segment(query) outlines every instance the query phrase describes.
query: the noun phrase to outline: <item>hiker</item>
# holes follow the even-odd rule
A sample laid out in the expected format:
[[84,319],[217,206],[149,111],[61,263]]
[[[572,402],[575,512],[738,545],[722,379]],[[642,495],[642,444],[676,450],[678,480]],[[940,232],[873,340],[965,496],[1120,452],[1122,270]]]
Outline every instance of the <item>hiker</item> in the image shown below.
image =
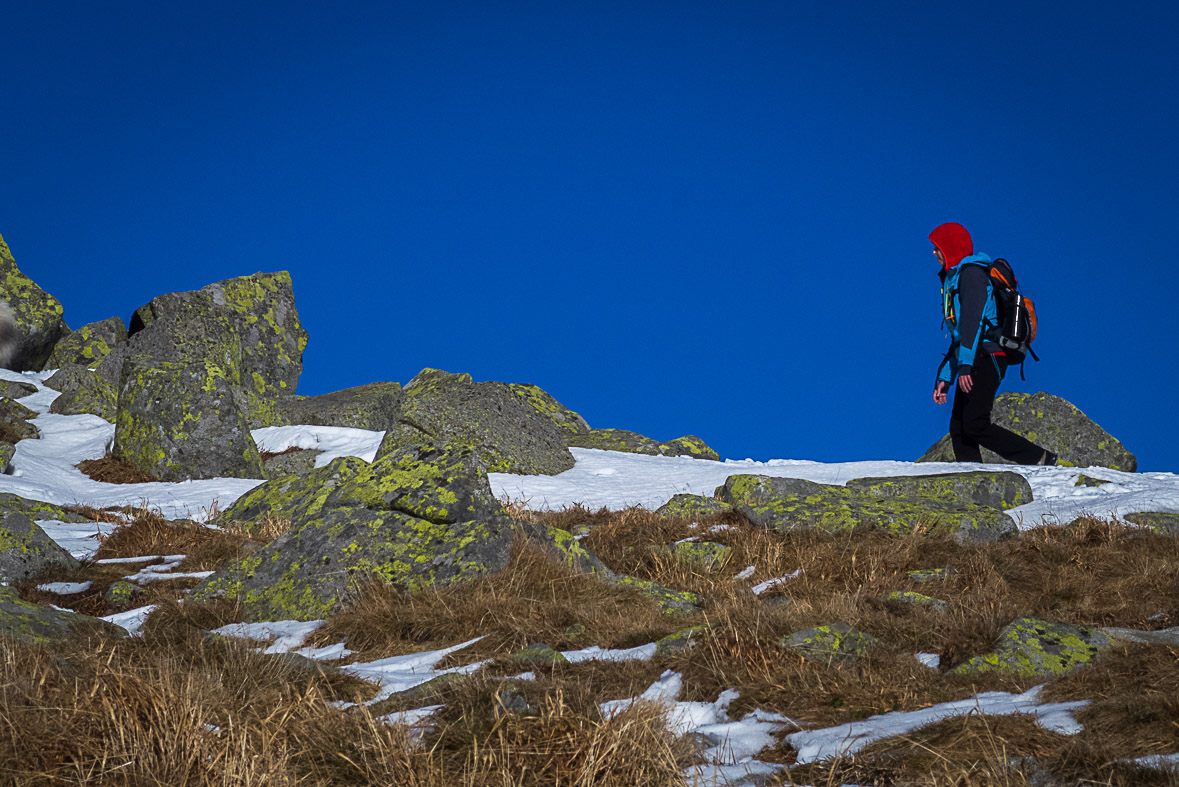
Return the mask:
[[961,224],[949,221],[936,228],[928,235],[939,263],[943,295],[943,316],[950,331],[951,343],[938,373],[933,398],[936,404],[946,404],[950,386],[957,382],[950,418],[949,431],[956,461],[982,463],[981,447],[985,447],[1007,460],[1022,465],[1056,465],[1057,456],[1020,436],[991,422],[994,399],[1007,368],[1007,357],[1002,347],[987,338],[984,327],[998,326],[997,306],[992,293],[989,270],[992,260],[988,255],[974,252],[971,236]]

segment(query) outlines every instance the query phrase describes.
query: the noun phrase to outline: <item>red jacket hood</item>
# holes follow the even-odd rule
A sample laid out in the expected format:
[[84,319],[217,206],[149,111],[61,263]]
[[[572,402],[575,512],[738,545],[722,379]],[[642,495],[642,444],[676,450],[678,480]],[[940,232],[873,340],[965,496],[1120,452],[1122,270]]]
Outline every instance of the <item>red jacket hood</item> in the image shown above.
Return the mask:
[[964,258],[974,253],[972,239],[967,229],[957,222],[948,222],[940,225],[933,230],[929,236],[930,241],[941,251],[945,258],[945,270],[954,267]]

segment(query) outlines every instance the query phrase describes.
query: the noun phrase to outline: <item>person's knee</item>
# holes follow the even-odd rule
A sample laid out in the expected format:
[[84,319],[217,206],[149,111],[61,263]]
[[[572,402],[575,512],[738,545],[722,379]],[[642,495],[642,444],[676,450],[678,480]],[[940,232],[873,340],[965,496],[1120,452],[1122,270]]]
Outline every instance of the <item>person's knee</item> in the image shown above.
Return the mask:
[[962,424],[962,434],[970,440],[977,441],[985,436],[991,425],[989,414],[983,414],[978,416],[963,419]]

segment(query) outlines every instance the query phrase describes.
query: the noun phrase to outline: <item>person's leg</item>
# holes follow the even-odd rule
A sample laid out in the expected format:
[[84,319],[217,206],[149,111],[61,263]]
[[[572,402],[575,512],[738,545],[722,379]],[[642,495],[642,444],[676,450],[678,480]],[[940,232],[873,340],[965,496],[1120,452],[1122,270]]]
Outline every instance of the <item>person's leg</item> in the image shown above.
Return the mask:
[[966,404],[971,395],[963,393],[955,384],[949,430],[955,461],[982,463],[980,447],[978,441],[967,436],[964,430],[963,419]]
[[966,441],[973,441],[1009,461],[1024,465],[1036,465],[1046,453],[1043,449],[1026,439],[991,422],[994,398],[1002,378],[994,360],[984,354],[973,367],[973,389],[964,402],[962,414],[962,428]]

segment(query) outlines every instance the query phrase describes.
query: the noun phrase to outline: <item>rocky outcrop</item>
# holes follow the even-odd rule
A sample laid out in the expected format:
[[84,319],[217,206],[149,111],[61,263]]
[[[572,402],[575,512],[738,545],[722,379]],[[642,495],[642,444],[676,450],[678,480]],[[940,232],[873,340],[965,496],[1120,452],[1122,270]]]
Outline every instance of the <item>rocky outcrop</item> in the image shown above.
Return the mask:
[[571,468],[575,463],[565,444],[564,434],[549,417],[532,406],[503,382],[474,382],[469,374],[455,374],[426,368],[405,386],[396,422],[387,432],[377,454],[378,459],[399,448],[433,442],[446,442],[470,446],[488,471],[528,474],[555,474]]
[[59,369],[67,365],[79,365],[89,368],[94,368],[106,358],[114,348],[124,343],[128,337],[128,331],[122,320],[116,316],[105,320],[85,325],[62,338],[54,347],[45,365],[47,369]]
[[965,675],[997,672],[1029,677],[1055,677],[1084,666],[1113,644],[1113,637],[1097,628],[1050,622],[1034,618],[1020,618],[1002,629],[996,649],[991,653],[978,656],[953,669],[951,673]]
[[12,583],[33,578],[49,570],[59,568],[74,569],[79,563],[68,552],[47,536],[28,513],[13,511],[0,511],[0,583]]
[[969,503],[1005,510],[1031,502],[1033,498],[1031,486],[1023,476],[1012,472],[976,471],[972,472],[893,477],[851,479],[846,484],[846,488],[860,494],[889,498],[933,500],[950,504]]
[[61,393],[50,405],[50,412],[64,415],[93,414],[113,423],[116,419],[118,400],[118,390],[100,375],[83,365],[74,364],[60,366],[57,372],[45,381],[45,386]]
[[[1058,464],[1077,467],[1100,466],[1128,472],[1137,471],[1137,459],[1119,441],[1086,416],[1076,406],[1064,399],[1041,391],[1035,394],[1005,393],[996,398],[992,415],[993,422],[1057,454]],[[918,461],[955,462],[948,434],[931,447]],[[1003,464],[1007,461],[984,448],[982,454],[984,463]]]
[[296,397],[279,400],[274,407],[279,419],[284,424],[336,426],[378,431],[386,431],[395,425],[403,396],[401,384],[394,382],[378,382],[311,397]]
[[546,417],[560,430],[571,435],[577,435],[587,433],[590,429],[585,419],[577,413],[567,408],[549,394],[536,385],[529,384],[511,383],[509,387],[513,393],[520,397],[532,408]]
[[718,499],[688,494],[676,494],[666,503],[655,511],[657,515],[666,518],[676,518],[687,519],[695,521],[709,517],[733,512],[732,506]]
[[[983,477],[985,473],[949,474],[924,482],[905,480],[896,487],[888,483],[902,479],[866,479],[861,488],[825,485],[799,479],[746,475],[730,476],[715,494],[743,514],[755,525],[783,532],[799,529],[815,529],[838,532],[864,527],[901,535],[919,528],[952,534],[960,542],[986,542],[1013,535],[1017,529],[1014,520],[999,508],[974,502],[976,497],[987,499],[1000,486]],[[899,494],[909,484],[913,494]],[[1029,489],[1020,493],[1031,501]],[[928,497],[921,494],[922,489],[930,490]],[[976,486],[987,491],[973,491]]]
[[17,371],[42,369],[58,341],[71,331],[63,320],[64,308],[58,300],[43,290],[18,268],[8,245],[0,235],[0,299],[9,303],[17,328],[17,345],[6,366]]
[[0,440],[11,443],[24,439],[34,439],[39,438],[39,431],[30,421],[37,416],[34,411],[11,399],[3,398],[0,402]]
[[393,451],[371,465],[355,458],[341,458],[303,478],[293,477],[268,481],[242,498],[221,517],[248,522],[265,515],[291,518],[290,530],[263,549],[205,580],[193,591],[196,599],[224,596],[239,598],[247,620],[294,619],[306,620],[325,616],[348,600],[360,583],[376,580],[411,590],[457,582],[501,570],[506,566],[515,539],[524,535],[524,527],[510,519],[491,493],[480,457],[470,446],[422,445]]
[[592,429],[588,432],[568,435],[567,439],[569,446],[659,456],[688,456],[701,459],[719,460],[719,455],[697,436],[685,436],[663,443],[633,432],[617,429]]
[[36,393],[37,389],[35,385],[23,382],[6,380],[0,380],[0,398],[19,399]]
[[23,601],[14,588],[0,586],[0,637],[8,637],[31,644],[48,645],[68,639],[91,636],[125,636],[127,632],[118,626],[96,618]]

